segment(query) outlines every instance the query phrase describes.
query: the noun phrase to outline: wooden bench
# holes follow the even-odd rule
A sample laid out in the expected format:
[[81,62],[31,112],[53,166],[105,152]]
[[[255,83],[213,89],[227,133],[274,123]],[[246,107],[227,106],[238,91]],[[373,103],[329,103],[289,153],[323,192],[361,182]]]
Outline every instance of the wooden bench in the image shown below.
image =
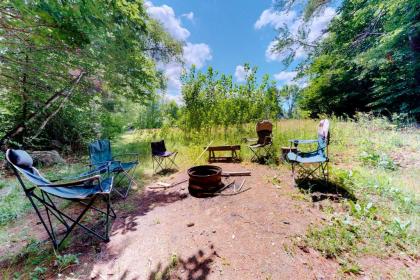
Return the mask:
[[[222,146],[211,146],[207,148],[207,149],[209,153],[208,161],[211,162],[219,162],[223,161],[227,162],[236,161],[240,161],[240,159],[236,151],[240,151],[240,145],[226,145]],[[215,153],[217,151],[231,151],[231,156],[216,156]]]

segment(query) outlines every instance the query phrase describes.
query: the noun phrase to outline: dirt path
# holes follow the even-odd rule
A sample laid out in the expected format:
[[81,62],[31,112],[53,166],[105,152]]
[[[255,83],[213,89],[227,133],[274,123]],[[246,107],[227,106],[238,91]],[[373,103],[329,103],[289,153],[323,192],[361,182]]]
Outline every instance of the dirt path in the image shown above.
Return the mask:
[[[85,263],[84,272],[76,273],[81,277],[87,277],[95,279],[151,279],[163,275],[170,275],[171,279],[325,279],[337,271],[338,266],[335,262],[322,258],[314,251],[306,249],[302,250],[290,244],[293,237],[304,234],[311,223],[318,223],[322,217],[321,212],[306,202],[292,197],[299,192],[290,185],[290,174],[286,173],[280,178],[280,184],[276,187],[270,180],[279,173],[264,166],[252,165],[222,164],[224,171],[252,170],[252,176],[247,178],[246,185],[250,190],[235,196],[223,196],[201,199],[190,196],[185,184],[165,191],[146,189],[140,198],[132,198],[126,203],[138,203],[138,208],[128,215],[121,217],[114,223],[110,243],[102,245],[101,254],[93,265]],[[175,182],[187,177],[183,172],[173,175],[172,181]],[[170,264],[179,261],[175,268]]]

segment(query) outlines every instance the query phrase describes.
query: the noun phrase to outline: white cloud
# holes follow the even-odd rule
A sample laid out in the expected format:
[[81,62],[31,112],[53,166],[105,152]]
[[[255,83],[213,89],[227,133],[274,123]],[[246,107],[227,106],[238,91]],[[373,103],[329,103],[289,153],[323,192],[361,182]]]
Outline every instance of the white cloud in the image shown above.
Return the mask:
[[194,14],[193,12],[189,12],[189,13],[182,14],[181,17],[185,17],[187,19],[191,21],[194,21]]
[[307,79],[305,78],[300,78],[296,79],[296,77],[298,73],[297,71],[282,71],[274,75],[274,78],[279,81],[280,81],[282,85],[296,85],[301,88],[303,88],[307,86]]
[[309,29],[310,31],[308,35],[308,40],[311,42],[318,40],[321,36],[325,34],[325,30],[332,19],[336,16],[336,12],[334,8],[328,7],[322,12],[322,13],[312,19],[310,23]]
[[286,56],[282,53],[281,53],[274,51],[274,46],[275,48],[276,41],[271,41],[267,47],[265,52],[265,56],[268,62],[269,61],[282,61],[285,57]]
[[206,62],[212,59],[211,51],[209,46],[208,45],[203,43],[195,44],[188,42],[187,43],[183,48],[183,52],[184,60],[187,66],[190,66],[194,64],[197,68],[202,68]]
[[293,80],[296,76],[297,75],[297,71],[282,71],[274,75],[274,78],[277,80],[281,81],[285,84],[291,84]]
[[[276,41],[271,41],[267,47],[265,53],[266,60],[269,62],[272,61],[276,61],[281,62],[286,58],[287,54],[286,52],[279,52],[273,51]],[[299,59],[300,58],[305,58],[307,54],[307,53],[303,47],[298,45],[299,44],[295,44],[290,47],[295,50],[295,58]]]
[[163,27],[177,40],[184,41],[190,36],[190,32],[185,28],[181,26],[181,22],[175,15],[175,13],[172,7],[166,5],[158,6],[154,6],[152,2],[148,1],[145,4],[148,14],[153,18],[157,20],[162,23]]
[[[203,67],[206,63],[212,59],[211,49],[206,43],[192,43],[186,40],[190,37],[190,32],[182,26],[180,19],[176,17],[175,11],[169,5],[155,6],[150,0],[144,3],[148,13],[153,18],[161,22],[164,28],[176,39],[185,42],[183,49],[183,60],[187,68],[195,65],[198,69]],[[180,102],[180,93],[182,84],[180,80],[180,77],[184,69],[183,65],[174,61],[166,64],[159,64],[159,68],[163,70],[167,79],[167,91],[170,98]],[[192,21],[194,20],[194,12],[190,12],[180,16]]]
[[[318,15],[313,18],[309,23],[305,23],[301,15],[300,17],[292,10],[288,12],[284,11],[277,12],[271,8],[264,10],[254,25],[255,29],[260,29],[266,26],[271,26],[275,28],[283,27],[285,24],[293,37],[299,37],[298,34],[300,28],[305,24],[307,25],[308,34],[307,39],[308,43],[314,43],[325,36],[325,30],[330,22],[335,17],[336,13],[335,8],[327,7]],[[267,47],[265,54],[267,61],[278,61],[280,62],[287,57],[287,51],[282,53],[273,52],[273,47],[276,41],[271,41]],[[307,50],[298,44],[294,44],[289,48],[295,51],[295,59],[301,59],[307,57]]]
[[243,65],[237,65],[235,71],[234,75],[237,81],[240,82],[244,82],[246,80],[248,73],[248,71],[246,71]]
[[258,20],[255,22],[254,27],[256,29],[260,29],[265,26],[270,25],[275,28],[279,28],[286,24],[286,25],[290,25],[294,21],[296,17],[296,13],[294,11],[284,12],[286,11],[277,12],[271,8],[263,11]]
[[[199,69],[203,67],[207,61],[211,60],[212,58],[210,47],[206,44],[202,43],[198,44],[187,42],[183,49],[183,57],[186,67],[188,68],[194,65]],[[175,62],[171,62],[164,65],[160,65],[160,68],[164,70],[165,76],[167,79],[167,92],[171,98],[178,102],[180,98],[179,94],[181,91],[182,84],[180,78],[181,74],[186,70],[180,63]]]

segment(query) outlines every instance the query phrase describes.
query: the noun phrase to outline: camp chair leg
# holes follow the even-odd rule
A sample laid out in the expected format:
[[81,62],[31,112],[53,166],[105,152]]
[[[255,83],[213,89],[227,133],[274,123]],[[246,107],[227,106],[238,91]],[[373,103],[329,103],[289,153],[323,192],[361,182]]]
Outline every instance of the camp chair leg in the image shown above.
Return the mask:
[[[105,212],[93,206],[93,205],[96,200],[96,196],[90,199],[89,203],[87,203],[80,201],[85,207],[76,219],[74,219],[68,215],[58,209],[46,193],[42,192],[42,196],[40,197],[32,192],[27,194],[27,195],[39,218],[44,227],[53,243],[54,248],[58,249],[75,227],[77,225],[98,238],[99,239],[105,241],[109,241],[109,217],[116,217],[115,213],[111,206],[110,200],[110,196],[108,194],[105,201],[107,205],[107,211]],[[80,222],[86,213],[89,209],[93,209],[100,212],[106,216],[106,229],[105,236],[100,235]],[[61,223],[66,226],[66,231],[64,236],[59,243],[57,237],[55,234],[54,229],[51,222],[49,213],[53,214],[57,219]],[[46,207],[46,211],[49,223],[49,226],[47,225],[38,208],[33,200],[34,198],[40,202]],[[69,227],[68,224],[64,219],[65,218],[73,223]],[[44,198],[48,197],[49,202]],[[58,218],[62,216],[62,220]],[[112,212],[113,215],[109,214]]]
[[[116,174],[119,178],[117,182],[115,184],[114,191],[123,198],[125,199],[127,197],[130,190],[133,184],[137,186],[137,184],[134,178],[134,173],[138,166],[138,164],[135,165],[135,166],[128,170],[124,170],[121,166],[121,171]],[[125,178],[127,181],[127,187],[121,191],[117,189],[117,186],[120,186],[121,182],[124,181]]]
[[295,165],[296,165],[293,161],[292,164],[292,175],[294,186],[297,187],[296,178],[296,169]]
[[[152,158],[154,174],[156,174],[161,171],[169,169],[170,167],[174,167],[174,169],[179,169],[178,165],[175,162],[176,157],[178,153],[176,151],[172,156],[168,157],[166,157],[152,156]],[[155,166],[155,161],[156,163],[156,169]],[[159,169],[160,167],[160,171]]]
[[53,246],[56,250],[58,247],[57,241],[55,237],[55,236],[50,230],[50,229],[45,222],[38,208],[33,200],[32,196],[28,193],[26,194],[37,214],[47,233],[53,244]]
[[[68,230],[67,229],[66,233],[58,245],[59,248],[60,246],[71,232],[77,224],[78,225],[82,225],[79,223],[82,218],[84,215],[89,209],[92,205],[95,200],[95,198],[93,198],[78,217],[76,219],[72,224]],[[99,238],[99,235],[95,233],[95,236],[96,234]],[[93,234],[93,231],[92,232]]]
[[110,195],[108,195],[108,197],[104,199],[105,204],[106,202],[107,208],[106,216],[105,233],[105,242],[109,242],[110,241],[109,236],[109,224],[110,208],[111,210],[110,203]]
[[252,152],[253,152],[253,156],[251,157],[251,161],[259,161],[260,159],[259,149],[255,149],[255,150],[251,147],[249,147]]
[[165,169],[163,165],[163,158],[156,156],[152,156],[152,159],[153,163],[156,163],[156,168],[154,164],[153,165],[154,174],[157,174],[160,167],[160,171]]
[[272,146],[270,143],[269,145],[263,146],[256,148],[255,149],[250,146],[249,147],[251,151],[252,151],[254,155],[252,156],[251,161],[255,161],[260,162],[269,157],[272,155]]
[[168,158],[169,163],[170,161],[170,166],[172,166],[176,169],[179,169],[178,165],[175,163],[175,160],[178,153],[176,151],[173,156],[169,157]]

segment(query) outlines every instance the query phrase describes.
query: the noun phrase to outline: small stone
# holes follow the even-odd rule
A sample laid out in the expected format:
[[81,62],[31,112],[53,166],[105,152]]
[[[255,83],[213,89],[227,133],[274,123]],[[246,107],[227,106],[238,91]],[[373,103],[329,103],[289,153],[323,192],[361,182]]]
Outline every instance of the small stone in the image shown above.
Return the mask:
[[289,226],[290,222],[286,221],[283,221],[284,224],[288,224]]
[[195,225],[195,223],[191,222],[187,224],[187,227],[191,227]]
[[216,233],[216,230],[213,230],[212,233]]

